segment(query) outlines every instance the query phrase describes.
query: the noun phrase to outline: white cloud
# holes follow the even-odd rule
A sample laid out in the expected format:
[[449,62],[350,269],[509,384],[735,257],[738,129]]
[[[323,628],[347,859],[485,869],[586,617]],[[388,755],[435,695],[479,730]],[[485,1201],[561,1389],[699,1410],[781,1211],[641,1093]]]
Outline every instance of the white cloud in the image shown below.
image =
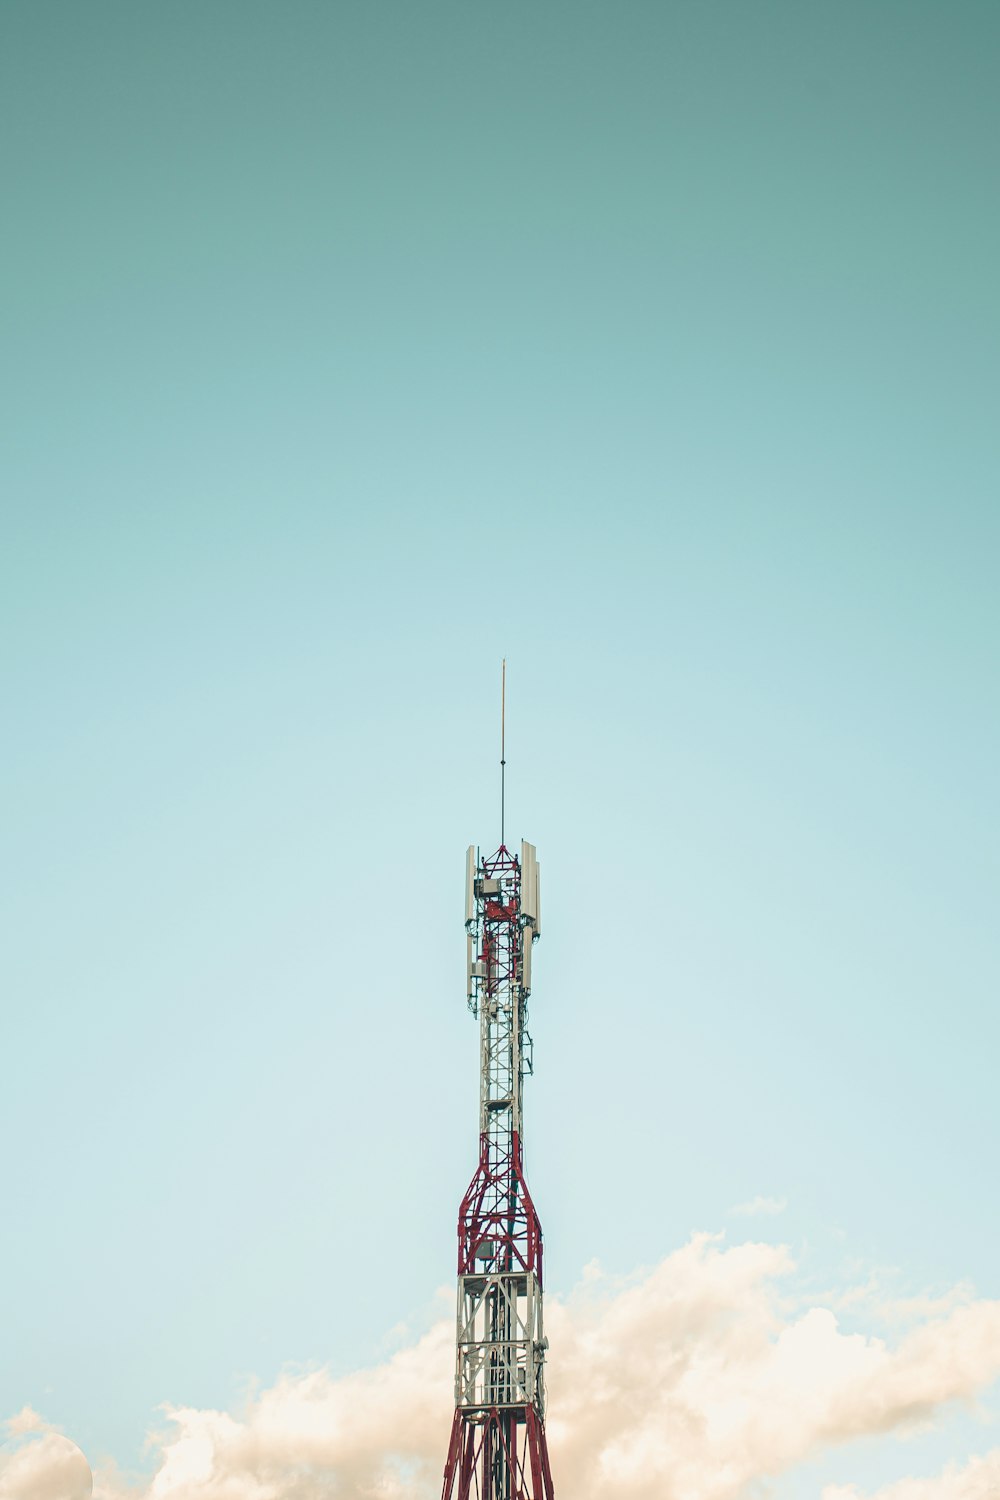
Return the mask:
[[[1000,1374],[1000,1302],[944,1299],[913,1303],[909,1320],[894,1341],[842,1329],[831,1305],[791,1308],[787,1290],[794,1267],[786,1249],[756,1242],[728,1248],[704,1234],[641,1276],[616,1280],[592,1265],[568,1299],[549,1299],[547,1328],[551,1339],[549,1437],[558,1491],[577,1500],[738,1500],[770,1476],[788,1472],[826,1447],[881,1433],[904,1433],[935,1418],[950,1402],[971,1400]],[[108,1469],[95,1475],[95,1500],[327,1500],[330,1496],[392,1500],[437,1500],[450,1415],[454,1324],[450,1317],[375,1368],[335,1380],[326,1371],[290,1372],[235,1412],[169,1407],[153,1447],[158,1464],[152,1482],[130,1487]],[[980,1500],[981,1492],[996,1500],[997,1458],[990,1455],[954,1475],[931,1481],[909,1480],[869,1498],[849,1489],[829,1490],[823,1500]],[[48,1492],[11,1491],[17,1500],[49,1500]]]

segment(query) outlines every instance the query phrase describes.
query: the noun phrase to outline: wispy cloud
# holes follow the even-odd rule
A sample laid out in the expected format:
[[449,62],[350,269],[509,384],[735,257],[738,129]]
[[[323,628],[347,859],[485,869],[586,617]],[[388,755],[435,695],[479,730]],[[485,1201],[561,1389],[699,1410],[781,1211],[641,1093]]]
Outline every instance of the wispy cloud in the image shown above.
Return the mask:
[[[831,1306],[793,1307],[793,1262],[785,1248],[756,1242],[730,1247],[702,1234],[642,1276],[616,1280],[592,1266],[569,1298],[550,1300],[548,1323],[551,1345],[549,1435],[560,1492],[577,1500],[739,1500],[769,1476],[785,1473],[831,1446],[882,1433],[904,1433],[935,1418],[950,1402],[970,1400],[1000,1375],[1000,1302],[959,1298],[916,1303],[892,1342],[868,1333],[843,1331]],[[436,1500],[451,1404],[453,1319],[448,1318],[374,1368],[335,1380],[327,1371],[290,1372],[233,1413],[176,1406],[164,1409],[163,1430],[152,1439],[157,1468],[153,1480],[131,1486],[110,1469],[95,1473],[95,1500],[325,1500],[332,1494],[387,1500]],[[936,1480],[908,1480],[870,1497],[849,1489],[829,1489],[822,1500],[976,1500],[996,1494],[997,1457],[992,1455]],[[55,1490],[0,1489],[1,1500],[55,1500]]]
[[48,1423],[36,1412],[31,1407],[26,1405],[16,1414],[2,1424],[11,1438],[31,1434],[38,1434],[57,1430],[52,1424]]
[[1000,1493],[1000,1448],[973,1459],[965,1465],[950,1464],[940,1475],[926,1478],[904,1478],[872,1492],[864,1492],[854,1485],[825,1487],[821,1500],[995,1500]]
[[787,1199],[759,1195],[748,1201],[734,1206],[730,1210],[730,1214],[744,1216],[773,1216],[784,1212],[787,1206]]

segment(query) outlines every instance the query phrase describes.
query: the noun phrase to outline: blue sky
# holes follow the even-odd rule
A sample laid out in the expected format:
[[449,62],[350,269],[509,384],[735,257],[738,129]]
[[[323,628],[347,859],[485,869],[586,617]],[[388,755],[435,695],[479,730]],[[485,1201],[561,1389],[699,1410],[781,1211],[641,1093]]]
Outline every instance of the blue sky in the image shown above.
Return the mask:
[[997,1137],[997,423],[997,9],[988,5],[421,7],[219,4],[8,5],[0,22],[0,143],[4,188],[2,667],[5,1234],[0,1254],[5,1340],[0,1411],[32,1405],[94,1455],[134,1465],[158,1402],[224,1407],[292,1362],[348,1371],[384,1357],[397,1323],[420,1327],[453,1271],[455,1209],[475,1157],[476,1038],[464,1008],[460,885],[465,844],[497,842],[498,662],[508,657],[509,830],[538,844],[547,916],[532,1005],[537,1074],[527,1103],[528,1165],[546,1231],[549,1289],[565,1294],[593,1258],[621,1274],[658,1261],[698,1230],[749,1232],[732,1207],[763,1195],[788,1203],[760,1232],[789,1244],[815,1285],[876,1266],[913,1291],[971,1280],[983,1297],[1000,1297],[990,1151]]

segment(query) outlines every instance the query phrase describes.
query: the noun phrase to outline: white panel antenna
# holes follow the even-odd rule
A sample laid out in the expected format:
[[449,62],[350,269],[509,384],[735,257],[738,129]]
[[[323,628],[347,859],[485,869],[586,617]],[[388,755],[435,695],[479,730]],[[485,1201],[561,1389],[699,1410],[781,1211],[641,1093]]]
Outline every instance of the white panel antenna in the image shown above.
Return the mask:
[[470,845],[467,850],[466,863],[465,912],[465,924],[467,929],[476,922],[475,882],[476,876],[476,850],[474,845]]

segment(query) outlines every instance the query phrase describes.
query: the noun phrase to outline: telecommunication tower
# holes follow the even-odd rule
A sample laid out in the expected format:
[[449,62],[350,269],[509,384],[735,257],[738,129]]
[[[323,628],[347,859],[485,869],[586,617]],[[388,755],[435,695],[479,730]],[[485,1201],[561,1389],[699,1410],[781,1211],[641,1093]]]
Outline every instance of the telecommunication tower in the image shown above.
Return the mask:
[[554,1500],[545,1431],[544,1361],[548,1343],[542,1330],[542,1229],[525,1180],[523,1161],[523,1084],[532,1070],[532,1042],[527,1030],[532,948],[540,935],[539,868],[533,845],[522,841],[518,858],[504,844],[504,729],[501,733],[501,841],[496,853],[483,858],[472,845],[466,855],[467,1004],[480,1023],[479,1164],[460,1206],[458,1222],[458,1281],[455,1407],[441,1500]]

